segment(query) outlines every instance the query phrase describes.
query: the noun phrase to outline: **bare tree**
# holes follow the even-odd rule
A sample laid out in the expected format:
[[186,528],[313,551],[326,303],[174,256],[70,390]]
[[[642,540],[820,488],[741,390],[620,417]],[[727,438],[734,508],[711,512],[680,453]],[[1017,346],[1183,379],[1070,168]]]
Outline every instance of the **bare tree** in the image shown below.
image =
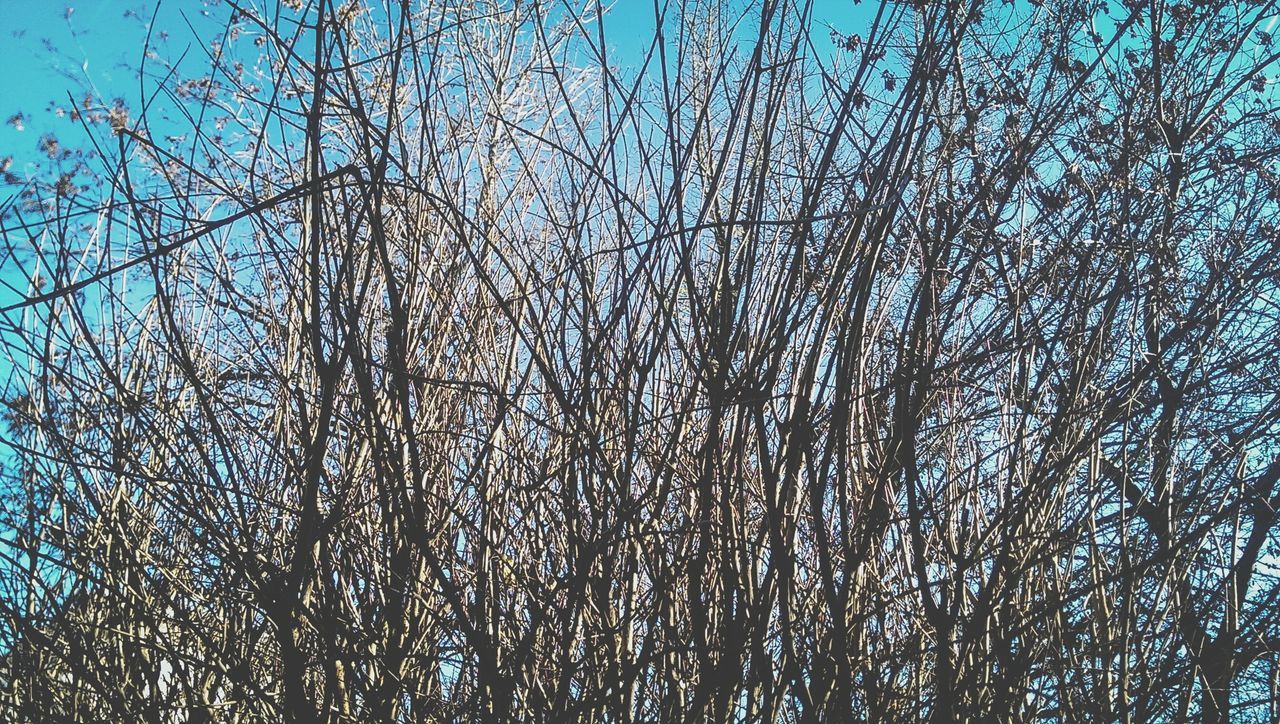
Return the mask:
[[1275,719],[1280,670],[1277,274],[1279,270],[1275,2],[884,2],[831,30],[804,1],[655,3],[656,30],[637,55],[617,55],[613,22],[601,3],[223,2],[225,23],[197,74],[149,39],[136,103],[85,101],[73,109],[75,143],[47,142],[48,171],[2,211],[7,273],[26,280],[25,300],[4,311],[4,346],[17,373],[7,390],[0,709],[6,719],[237,720],[859,721]]

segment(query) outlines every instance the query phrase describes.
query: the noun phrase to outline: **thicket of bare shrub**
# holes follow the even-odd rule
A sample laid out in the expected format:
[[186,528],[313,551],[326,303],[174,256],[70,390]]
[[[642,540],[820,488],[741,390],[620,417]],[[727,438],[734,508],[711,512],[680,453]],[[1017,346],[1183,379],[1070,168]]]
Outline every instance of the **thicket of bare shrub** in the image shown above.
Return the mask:
[[141,101],[82,104],[74,138],[4,211],[5,275],[23,274],[28,302],[5,311],[3,339],[17,373],[8,387],[0,615],[3,719],[301,721],[483,720],[626,721],[1275,720],[1279,658],[1278,265],[1274,2],[887,2],[829,40],[806,2],[658,3],[659,29],[641,55],[619,55],[598,3],[217,3],[228,22],[197,75],[148,53]]

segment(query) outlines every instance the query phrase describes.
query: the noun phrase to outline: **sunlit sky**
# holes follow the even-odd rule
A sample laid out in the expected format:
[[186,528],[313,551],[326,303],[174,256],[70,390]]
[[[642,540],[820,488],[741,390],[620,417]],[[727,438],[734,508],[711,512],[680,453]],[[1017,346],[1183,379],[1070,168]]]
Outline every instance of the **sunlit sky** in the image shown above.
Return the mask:
[[[16,171],[21,175],[24,157],[35,158],[40,137],[46,133],[71,132],[70,120],[49,113],[50,104],[65,104],[68,92],[80,97],[87,88],[102,101],[120,97],[132,104],[143,91],[136,73],[153,17],[156,30],[170,33],[169,53],[199,47],[218,32],[231,9],[206,0],[133,0],[0,0],[0,69],[0,121],[0,157],[13,156]],[[652,0],[619,0],[611,5],[605,21],[607,36],[622,64],[645,46],[654,26]],[[820,47],[829,43],[827,24],[855,33],[856,19],[869,11],[850,0],[819,0],[815,5],[815,41]],[[22,112],[22,130],[6,121]],[[274,0],[250,0],[249,5],[274,5]],[[8,196],[13,189],[0,190],[0,200]]]
[[[68,119],[60,119],[47,112],[50,103],[65,102],[67,92],[80,94],[83,88],[93,89],[100,98],[136,97],[139,91],[138,80],[134,71],[141,56],[150,14],[142,3],[131,0],[83,0],[67,4],[46,1],[0,0],[0,24],[5,27],[0,45],[0,113],[6,121],[0,128],[0,155],[20,157],[25,153],[36,153],[36,144],[42,133],[67,131]],[[199,13],[199,1],[180,0],[166,4],[175,8],[164,13],[166,21],[185,5]],[[7,122],[17,112],[25,115],[22,131]]]
[[[108,107],[117,97],[130,107],[138,107],[140,99],[154,90],[155,80],[142,81],[137,73],[151,32],[154,50],[165,34],[162,52],[168,62],[188,52],[190,64],[204,62],[203,51],[222,31],[232,9],[218,0],[0,0],[0,117],[0,157],[20,183],[0,185],[0,208],[7,204],[38,171],[41,138],[50,133],[59,138],[64,146],[82,147],[86,138],[71,115],[56,111],[91,96],[94,102]],[[655,25],[653,0],[617,0],[606,7],[605,30],[613,61],[624,67],[648,47]],[[812,38],[821,53],[832,51],[829,26],[848,33],[857,32],[857,25],[870,21],[872,3],[855,4],[853,0],[816,0]],[[21,293],[0,283],[0,307],[18,301]],[[246,0],[246,4],[272,15],[279,0]],[[0,269],[0,281],[13,283],[12,269]],[[369,5],[382,6],[386,0],[373,0]]]

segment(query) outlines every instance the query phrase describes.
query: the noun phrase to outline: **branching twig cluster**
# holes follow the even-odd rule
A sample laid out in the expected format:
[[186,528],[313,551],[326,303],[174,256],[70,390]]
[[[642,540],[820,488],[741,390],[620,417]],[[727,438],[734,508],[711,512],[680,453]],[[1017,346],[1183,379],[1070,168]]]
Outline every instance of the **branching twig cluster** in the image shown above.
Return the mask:
[[1266,75],[1275,71],[1273,2],[885,2],[831,40],[802,1],[657,3],[658,30],[637,56],[619,57],[599,3],[357,3],[222,3],[231,19],[198,77],[148,61],[146,105],[81,131],[98,143],[95,183],[67,182],[56,167],[3,215],[8,264],[31,280],[25,301],[6,312],[5,348],[19,373],[9,388],[1,582],[0,712],[5,719],[300,721],[971,721],[1276,719],[1280,632],[1277,322],[1277,118]]

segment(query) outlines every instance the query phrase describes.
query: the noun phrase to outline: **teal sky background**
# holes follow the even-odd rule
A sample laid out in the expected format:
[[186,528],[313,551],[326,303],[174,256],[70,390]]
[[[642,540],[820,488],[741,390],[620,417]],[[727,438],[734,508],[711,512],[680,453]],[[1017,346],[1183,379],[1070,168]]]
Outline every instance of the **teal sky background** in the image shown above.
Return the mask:
[[6,27],[0,40],[0,112],[7,121],[14,113],[23,112],[27,117],[24,130],[19,130],[7,122],[0,128],[0,154],[16,156],[25,151],[36,153],[35,143],[41,133],[66,130],[66,121],[46,113],[47,104],[86,87],[96,89],[102,97],[137,95],[137,76],[128,66],[135,66],[140,58],[148,19],[138,17],[143,5],[127,0],[86,0],[65,5],[55,2],[23,2],[19,0],[0,0],[0,17]]
[[[0,0],[0,160],[16,183],[0,183],[0,211],[9,206],[28,180],[49,172],[49,162],[40,148],[41,139],[51,133],[66,147],[84,148],[90,139],[71,114],[54,112],[89,96],[104,108],[119,97],[130,109],[140,106],[142,97],[154,91],[158,78],[140,79],[138,73],[151,31],[152,49],[171,62],[186,52],[190,71],[207,62],[202,50],[222,32],[233,9],[219,0]],[[636,70],[651,42],[656,24],[654,0],[616,0],[606,5],[605,32],[611,63],[624,72]],[[814,0],[812,41],[821,56],[835,54],[830,28],[846,33],[861,32],[874,16],[876,3],[847,0]],[[21,364],[25,346],[17,311],[0,320],[0,394],[12,394],[22,386],[13,378],[14,363]],[[21,301],[27,293],[31,258],[9,258],[0,248],[0,308]],[[271,15],[281,0],[244,0],[245,4]],[[585,4],[586,0],[542,0],[551,8]],[[755,34],[751,19],[739,28],[745,41]],[[657,0],[674,15],[682,0]],[[389,0],[363,0],[372,8],[384,7]],[[0,466],[9,455],[0,438]],[[22,235],[4,233],[17,243]],[[744,2],[737,7],[752,8],[752,3]]]
[[[15,113],[24,112],[23,131],[6,122],[0,125],[0,156],[14,156],[16,172],[20,172],[24,156],[36,157],[38,140],[43,133],[69,131],[69,122],[46,112],[50,102],[64,102],[67,92],[79,93],[87,87],[103,100],[119,97],[134,102],[141,90],[136,72],[154,12],[157,31],[169,31],[171,53],[199,43],[198,33],[207,38],[218,31],[231,9],[202,0],[67,0],[0,0],[0,118],[7,120]],[[605,22],[607,38],[620,65],[636,59],[649,42],[655,24],[653,0],[617,0],[609,6]],[[832,50],[827,24],[854,33],[859,20],[869,21],[867,2],[858,7],[852,0],[815,0],[815,42],[821,50]],[[276,0],[250,0],[251,5],[272,5]],[[6,199],[11,189],[0,190],[0,199]]]
[[[6,207],[39,170],[39,163],[45,160],[40,148],[41,139],[50,133],[66,147],[81,148],[88,142],[80,124],[69,115],[54,112],[90,95],[96,103],[108,106],[118,97],[132,104],[143,92],[136,69],[141,61],[156,3],[139,0],[98,0],[44,1],[0,0],[0,160],[4,158],[17,182],[0,184],[0,208]],[[196,42],[193,28],[213,32],[215,17],[224,13],[222,9],[206,10],[203,0],[168,0],[160,3],[155,25],[171,30],[171,47],[179,51]],[[29,260],[0,259],[0,307],[20,301],[27,281],[17,267]],[[9,360],[0,355],[0,385],[7,376]]]
[[[186,51],[193,67],[205,62],[202,50],[222,32],[232,8],[217,0],[0,0],[0,154],[17,183],[0,183],[0,209],[5,208],[24,187],[24,182],[49,166],[39,142],[47,133],[59,138],[64,147],[85,147],[88,139],[79,123],[67,114],[54,112],[91,94],[95,102],[108,107],[116,97],[135,109],[145,94],[154,90],[156,79],[140,80],[138,73],[150,30],[154,24],[153,49],[172,61]],[[650,44],[655,24],[655,0],[616,0],[606,6],[605,33],[613,65],[633,70]],[[815,0],[812,39],[819,54],[834,53],[829,27],[848,33],[858,32],[874,16],[876,3],[855,4],[854,0]],[[0,394],[14,393],[13,364],[21,361],[23,342],[11,336],[22,332],[15,312],[0,322]],[[28,292],[24,270],[31,260],[6,258],[0,248],[0,308],[20,301]],[[280,0],[243,0],[248,5],[273,13]],[[586,0],[543,0],[551,8],[582,4]],[[669,3],[673,15],[681,0],[658,0],[659,5]],[[741,29],[745,39],[754,34],[749,20]],[[364,0],[368,6],[381,7],[390,0]],[[0,466],[8,457],[0,438]]]
[[[64,146],[79,147],[86,140],[78,124],[67,115],[58,116],[53,110],[91,93],[97,102],[108,105],[117,97],[136,108],[144,92],[153,90],[155,79],[142,83],[137,74],[153,19],[156,33],[168,32],[161,52],[174,58],[191,49],[191,64],[203,62],[201,49],[220,33],[232,9],[216,0],[0,0],[0,159],[12,159],[8,170],[19,179],[19,184],[0,184],[0,209],[11,202],[22,187],[21,181],[34,175],[43,156],[38,146],[47,133],[61,138]],[[654,0],[616,0],[607,6],[605,29],[613,63],[624,69],[638,62],[649,45],[655,25]],[[828,26],[850,33],[871,20],[875,3],[855,4],[854,0],[814,0],[813,41],[822,55],[834,52]],[[12,260],[0,259],[0,308],[21,300],[26,279],[16,278]],[[272,11],[279,0],[246,0],[248,5]],[[365,0],[372,7],[382,6],[387,0]],[[676,8],[681,0],[659,0]],[[4,361],[0,359],[0,381],[5,377]]]

